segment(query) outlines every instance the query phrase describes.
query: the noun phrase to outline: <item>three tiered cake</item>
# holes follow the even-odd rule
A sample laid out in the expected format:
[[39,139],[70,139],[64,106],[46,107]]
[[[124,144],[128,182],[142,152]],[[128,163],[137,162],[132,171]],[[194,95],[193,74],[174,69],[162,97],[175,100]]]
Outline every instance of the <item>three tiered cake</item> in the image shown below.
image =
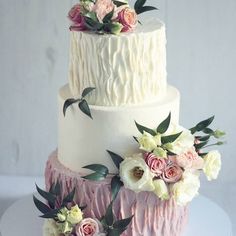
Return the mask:
[[71,33],[69,84],[62,87],[58,95],[59,117],[59,132],[58,149],[51,154],[47,163],[45,175],[47,192],[37,187],[40,195],[47,200],[47,205],[34,196],[34,202],[45,218],[44,235],[49,236],[69,235],[82,236],[116,235],[131,236],[180,236],[187,222],[187,205],[197,194],[200,186],[199,173],[202,169],[209,180],[216,179],[221,163],[219,151],[202,152],[212,137],[217,139],[224,135],[222,131],[209,129],[213,117],[199,123],[189,130],[179,126],[179,109],[180,95],[177,89],[167,84],[166,75],[166,43],[165,26],[159,19],[150,19],[139,23],[137,14],[156,8],[145,5],[146,1],[137,0],[133,10],[126,1],[102,0],[82,0],[69,11],[69,17],[72,22]]

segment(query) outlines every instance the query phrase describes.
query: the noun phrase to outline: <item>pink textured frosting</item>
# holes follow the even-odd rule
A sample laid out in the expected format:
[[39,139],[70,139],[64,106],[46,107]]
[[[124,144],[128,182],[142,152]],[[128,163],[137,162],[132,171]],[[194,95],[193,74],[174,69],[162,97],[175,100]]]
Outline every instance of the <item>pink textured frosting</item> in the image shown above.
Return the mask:
[[[136,193],[122,187],[114,204],[114,212],[118,219],[125,218],[135,215],[132,222],[121,236],[180,236],[187,222],[187,207],[183,207],[177,206],[173,199],[166,201],[161,201],[153,192],[144,192]],[[46,183],[46,187],[48,190],[52,183],[56,182],[58,180],[61,182],[63,195],[65,195],[75,187],[76,187],[76,203],[80,206],[88,205],[84,212],[84,217],[92,217],[101,218],[105,213],[105,211],[111,200],[110,195],[110,178],[105,179],[107,180],[97,182],[93,181],[89,181],[81,178],[81,174],[70,170],[62,165],[58,160],[56,151],[49,158],[47,164],[45,173]]]

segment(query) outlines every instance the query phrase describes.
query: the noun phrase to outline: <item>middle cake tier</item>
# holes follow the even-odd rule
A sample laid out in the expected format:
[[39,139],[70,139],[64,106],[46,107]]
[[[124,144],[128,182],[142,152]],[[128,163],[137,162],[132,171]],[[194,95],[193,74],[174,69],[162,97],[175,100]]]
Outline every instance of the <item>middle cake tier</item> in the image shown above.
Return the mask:
[[136,152],[138,146],[133,137],[139,134],[135,124],[135,121],[147,127],[154,128],[168,116],[170,111],[172,115],[172,122],[178,125],[179,119],[179,106],[180,94],[174,87],[168,86],[167,91],[165,96],[158,100],[148,104],[128,106],[118,107],[96,106],[90,105],[90,108],[93,119],[91,119],[87,116],[78,108],[78,104],[71,105],[67,110],[65,117],[63,114],[63,106],[66,100],[72,97],[68,84],[60,89],[58,98],[59,112],[58,157],[61,163],[72,170],[75,171],[81,172],[83,166],[91,164],[105,164],[113,173],[116,169],[106,150],[109,150],[126,157]]

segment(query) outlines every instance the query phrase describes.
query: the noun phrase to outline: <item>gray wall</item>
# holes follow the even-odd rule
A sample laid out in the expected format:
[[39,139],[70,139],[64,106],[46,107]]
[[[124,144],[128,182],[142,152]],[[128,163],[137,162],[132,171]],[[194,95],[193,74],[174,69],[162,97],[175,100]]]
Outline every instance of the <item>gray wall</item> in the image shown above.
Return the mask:
[[[57,146],[57,92],[60,86],[67,82],[68,58],[68,23],[66,16],[72,1],[40,0],[0,0],[0,123],[0,174],[41,175],[48,155]],[[201,192],[220,204],[231,216],[232,220],[236,221],[236,208],[232,197],[236,195],[236,160],[234,148],[235,143],[236,121],[235,100],[233,96],[235,91],[236,57],[236,0],[165,0],[161,1],[149,0],[158,5],[160,10],[154,14],[164,20],[167,26],[168,46],[168,81],[180,89],[182,97],[181,110],[181,123],[188,128],[197,122],[214,114],[216,115],[216,128],[223,128],[227,133],[228,144],[221,148],[223,155],[223,168],[218,182],[208,183],[203,179]]]

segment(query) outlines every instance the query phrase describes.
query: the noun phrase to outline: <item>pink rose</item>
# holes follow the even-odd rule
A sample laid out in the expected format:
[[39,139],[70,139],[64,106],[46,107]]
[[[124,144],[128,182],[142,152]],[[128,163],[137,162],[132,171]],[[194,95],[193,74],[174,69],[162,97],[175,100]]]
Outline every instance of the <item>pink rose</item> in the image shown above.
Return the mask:
[[115,6],[112,0],[97,0],[93,8],[93,10],[96,14],[99,21],[102,23],[104,17],[114,9],[115,9]]
[[69,19],[73,22],[73,24],[70,28],[70,30],[78,31],[80,30],[84,30],[86,29],[85,24],[85,20],[82,14],[81,13],[81,8],[80,4],[75,4],[77,5],[73,6],[71,10],[70,10],[68,15]]
[[135,10],[128,8],[130,7],[125,7],[127,8],[123,8],[118,14],[117,20],[118,18],[118,20],[123,26],[122,32],[125,32],[130,31],[136,27],[137,23],[137,15],[135,11]]
[[100,231],[100,226],[97,221],[91,218],[85,218],[77,225],[75,229],[76,235],[77,236],[95,236],[99,235]]
[[152,173],[153,173],[157,176],[161,175],[164,170],[165,169],[167,164],[165,159],[164,158],[160,158],[156,156],[152,153],[145,153],[144,156],[146,164],[148,165]]
[[174,183],[180,180],[182,176],[183,171],[182,170],[177,164],[173,163],[172,163],[168,165],[167,166],[162,174],[161,178],[166,182],[169,183]]
[[187,152],[182,154],[178,156],[176,156],[176,161],[178,165],[184,168],[193,169],[202,169],[204,164],[204,160],[200,157],[199,156],[194,147],[191,147]]

